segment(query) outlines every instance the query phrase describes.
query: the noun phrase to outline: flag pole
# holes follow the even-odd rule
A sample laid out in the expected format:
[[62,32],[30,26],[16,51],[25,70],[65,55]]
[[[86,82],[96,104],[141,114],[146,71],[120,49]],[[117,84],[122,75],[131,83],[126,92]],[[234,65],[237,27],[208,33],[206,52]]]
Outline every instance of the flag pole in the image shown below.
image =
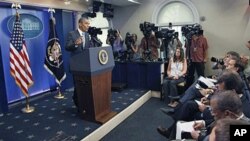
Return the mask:
[[54,96],[54,98],[59,99],[63,99],[64,97],[65,96],[61,93],[61,89],[59,84],[58,87],[58,94]]
[[[55,20],[53,16],[53,13],[55,13],[55,10],[51,8],[49,8],[48,11],[50,13],[50,17],[53,21],[53,25],[54,23],[53,28],[54,26],[53,31],[53,38],[56,43],[56,39],[55,26]],[[58,94],[54,96],[54,98],[59,99],[63,99],[64,97],[64,96],[61,92],[61,86],[59,82],[58,87]]]
[[26,108],[25,106],[22,110],[23,113],[31,113],[35,111],[35,108],[31,106],[29,106],[29,98],[30,97],[26,96]]
[[[29,96],[27,95],[25,95],[26,106],[20,110],[24,113],[31,113],[35,111],[35,108],[31,106],[29,106]],[[21,5],[17,3],[13,3],[11,6],[11,8],[15,8],[16,10],[16,14],[17,18],[21,18],[19,16],[18,9],[21,9]]]
[[58,94],[54,96],[54,98],[59,99],[63,99],[64,97],[64,95],[62,95],[60,85],[58,87]]

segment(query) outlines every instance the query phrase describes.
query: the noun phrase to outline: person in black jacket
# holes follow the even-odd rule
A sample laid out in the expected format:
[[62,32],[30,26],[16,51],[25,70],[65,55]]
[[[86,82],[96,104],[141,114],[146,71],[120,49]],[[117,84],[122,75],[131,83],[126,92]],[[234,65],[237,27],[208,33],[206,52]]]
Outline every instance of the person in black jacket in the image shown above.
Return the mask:
[[[87,17],[81,17],[78,21],[78,29],[70,32],[68,34],[65,48],[66,50],[71,52],[71,56],[73,56],[84,51],[85,49],[90,47],[90,38],[88,33],[87,33],[90,23],[90,22]],[[78,108],[78,102],[76,90],[74,90],[74,92],[73,97],[72,97],[75,104]],[[76,75],[75,77],[73,74],[74,86],[76,89],[76,84],[75,79]],[[71,72],[71,69],[70,70]]]

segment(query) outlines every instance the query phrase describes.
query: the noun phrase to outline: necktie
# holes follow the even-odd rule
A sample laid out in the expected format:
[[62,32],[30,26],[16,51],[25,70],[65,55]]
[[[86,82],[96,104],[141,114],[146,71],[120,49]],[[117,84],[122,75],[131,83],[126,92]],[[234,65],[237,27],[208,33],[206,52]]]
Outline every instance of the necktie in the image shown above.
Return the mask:
[[82,44],[82,49],[86,48],[85,47],[85,34],[86,33],[82,32],[82,42],[83,46]]

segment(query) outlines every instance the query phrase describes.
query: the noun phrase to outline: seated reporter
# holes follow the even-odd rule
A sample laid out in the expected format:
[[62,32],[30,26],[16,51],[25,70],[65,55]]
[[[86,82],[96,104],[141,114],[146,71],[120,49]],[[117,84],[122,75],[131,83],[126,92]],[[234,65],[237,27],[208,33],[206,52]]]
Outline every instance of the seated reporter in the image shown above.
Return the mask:
[[[195,87],[196,83],[195,81],[188,89],[187,89],[179,100],[179,103],[183,104],[188,101],[191,100],[198,98],[201,98],[206,95],[203,94],[209,93],[212,90],[205,90],[205,93],[204,90],[200,90]],[[233,51],[229,51],[224,59],[224,61],[225,69],[235,71],[239,71],[240,67],[241,67],[239,58],[239,54]],[[179,105],[178,104],[178,102],[177,104],[172,107]],[[217,77],[216,75],[215,79]]]
[[[237,93],[240,98],[243,105],[243,113],[248,117],[250,117],[250,105],[249,101],[244,93],[244,83],[239,74],[238,73],[231,70],[225,70],[222,75],[218,78],[217,90],[215,91],[222,90],[233,90]],[[213,93],[211,93],[208,97],[204,97],[201,101],[207,102],[204,104],[198,104],[194,101],[190,101],[185,103],[179,110],[177,110],[173,117],[174,118],[177,120],[187,120],[185,121],[196,119],[209,119],[210,115],[210,112],[206,112],[211,110],[205,105],[208,104],[209,106],[209,100]],[[192,115],[194,116],[189,116]]]
[[[239,60],[236,58],[232,57],[229,62],[227,67],[217,79],[218,80],[218,84],[217,85],[219,90],[222,89],[231,90],[235,89],[238,94],[242,94],[242,100],[244,100],[245,107],[249,107],[249,104],[246,103],[249,103],[245,100],[245,95],[243,90],[244,84],[242,79],[238,73],[239,70],[241,70],[240,60]],[[198,105],[193,101],[191,100],[196,99],[200,97],[193,97],[195,98],[191,99],[190,100],[183,103],[176,109],[175,117],[178,121],[178,119],[187,120],[186,118],[190,118],[190,116],[183,114],[186,113],[191,113],[195,111],[194,109],[204,109],[204,106],[203,108],[199,107],[202,105]],[[244,111],[248,117],[250,114],[244,107]],[[205,96],[201,99],[206,99],[205,95],[203,94]],[[190,115],[195,115],[193,114],[192,114]],[[225,83],[222,83],[223,82]],[[221,85],[222,84],[224,85]],[[220,88],[221,87],[223,88]]]
[[[205,101],[204,102],[203,104],[199,104],[192,100],[186,102],[180,107],[177,110],[172,117],[173,117],[174,121],[174,122],[169,128],[165,128],[161,126],[158,127],[157,130],[160,134],[168,138],[172,139],[176,138],[175,137],[176,122],[179,120],[186,121],[191,121],[195,119],[204,119],[208,121],[213,121],[210,119],[214,119],[211,116],[209,108],[205,108],[205,110],[203,106],[206,104],[210,104]],[[238,92],[242,91],[243,83],[240,77],[237,73],[230,70],[225,70],[222,74],[218,80],[217,89],[217,91],[230,90],[234,90]]]
[[[184,52],[182,48],[181,47],[177,47],[175,51],[174,55],[169,61],[167,72],[167,77],[164,79],[163,84],[163,92],[165,96],[165,99],[168,95],[171,99],[172,98],[178,96],[177,85],[178,84],[185,81],[185,75],[187,71],[187,62],[185,57],[184,59]],[[172,99],[171,100],[171,101],[168,105],[172,107],[175,107],[178,103]]]
[[[242,102],[239,96],[233,91],[224,91],[222,92],[218,92],[218,93],[213,95],[211,99],[211,104],[210,102],[211,109],[211,113],[214,117],[215,122],[213,122],[209,124],[204,124],[207,122],[202,122],[196,123],[193,125],[194,129],[191,133],[192,138],[197,140],[200,141],[204,140],[207,137],[205,136],[210,134],[213,127],[216,122],[217,121],[221,119],[229,118],[243,121],[248,122],[250,122],[250,119],[245,116],[242,109]],[[204,127],[208,130],[207,131],[206,134],[201,135],[199,131],[199,130]]]
[[[217,61],[217,64],[211,69],[217,70],[216,74],[212,75],[212,78],[215,79],[216,79],[217,76],[221,74],[220,73],[224,70],[225,70],[228,65],[229,62],[231,58],[240,58],[240,57],[239,53],[238,53],[234,51],[230,51],[228,52],[227,52],[223,58],[223,62],[218,63]],[[212,60],[213,56],[211,59],[211,61],[215,59],[213,59]]]

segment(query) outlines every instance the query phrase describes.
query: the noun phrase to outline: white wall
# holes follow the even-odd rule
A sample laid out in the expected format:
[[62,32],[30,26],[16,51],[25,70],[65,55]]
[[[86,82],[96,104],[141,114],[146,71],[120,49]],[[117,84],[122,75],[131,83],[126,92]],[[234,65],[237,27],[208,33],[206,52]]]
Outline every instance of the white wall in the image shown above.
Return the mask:
[[[206,21],[200,22],[204,30],[204,35],[207,37],[209,46],[208,54],[209,58],[213,56],[218,57],[222,57],[227,51],[232,50],[236,51],[240,53],[250,54],[250,51],[245,47],[245,43],[250,39],[250,26],[249,22],[250,14],[250,8],[248,0],[190,0],[196,7],[200,16],[204,16]],[[136,33],[138,36],[138,42],[142,38],[142,34],[139,28],[139,24],[145,21],[153,22],[152,21],[154,13],[157,9],[158,5],[167,0],[141,0],[142,5],[135,5],[123,7],[115,7],[114,14],[113,22],[114,28],[120,29],[124,38],[126,33],[127,32]],[[62,0],[1,0],[5,2],[21,2],[21,4],[33,5],[45,7],[57,8],[78,11],[87,11],[87,5],[89,5],[91,1],[88,3],[73,3],[70,5],[64,5]],[[210,60],[206,65],[206,74],[212,74],[211,65]]]
[[89,3],[85,2],[86,3],[82,2],[82,3],[73,2],[69,5],[65,5],[63,0],[0,0],[1,2],[16,3],[14,2],[26,5],[29,5],[43,7],[54,8],[70,10],[77,11],[87,11],[87,5],[89,5],[90,1]]
[[[245,47],[245,43],[250,39],[250,24],[249,26],[250,11],[249,0],[190,0],[196,7],[200,16],[204,16],[206,21],[200,22],[204,30],[204,35],[207,37],[209,46],[208,54],[209,58],[213,56],[218,57],[222,57],[227,51],[231,50],[236,51],[240,53],[250,54],[250,51]],[[157,7],[159,3],[163,3],[163,0],[141,0],[142,5],[135,5],[127,7],[115,7],[115,13],[113,21],[114,27],[120,29],[124,37],[127,32],[137,33],[139,41],[143,36],[139,28],[139,24],[145,21],[152,22],[153,14]],[[212,74],[211,65],[210,60],[206,65],[206,74]]]

